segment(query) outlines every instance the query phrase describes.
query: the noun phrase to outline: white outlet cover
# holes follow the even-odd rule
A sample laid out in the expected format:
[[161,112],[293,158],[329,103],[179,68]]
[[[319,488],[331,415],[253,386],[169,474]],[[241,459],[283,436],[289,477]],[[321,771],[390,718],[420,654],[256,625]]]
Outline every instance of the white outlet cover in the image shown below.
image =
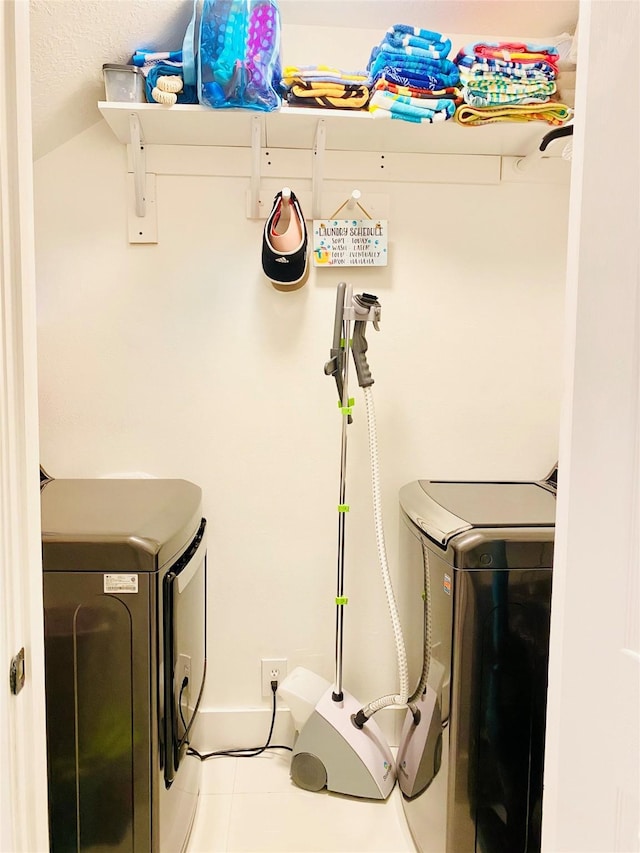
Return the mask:
[[278,671],[277,682],[281,683],[287,674],[287,659],[275,658],[261,659],[261,692],[263,697],[272,697],[271,685],[272,677],[271,673],[274,669]]

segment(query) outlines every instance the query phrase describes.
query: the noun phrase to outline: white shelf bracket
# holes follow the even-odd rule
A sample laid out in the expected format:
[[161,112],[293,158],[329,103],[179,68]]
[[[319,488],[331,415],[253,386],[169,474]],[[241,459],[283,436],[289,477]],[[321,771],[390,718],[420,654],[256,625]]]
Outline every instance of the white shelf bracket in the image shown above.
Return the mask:
[[140,121],[138,115],[130,112],[128,118],[130,143],[131,165],[127,177],[127,207],[129,243],[157,243],[156,174],[147,174],[146,167],[145,144],[142,137]]
[[250,191],[250,218],[257,219],[260,217],[259,195],[260,191],[261,169],[261,141],[262,125],[260,116],[253,116],[251,126],[251,168]]
[[317,125],[314,143],[312,170],[312,215],[313,219],[321,219],[321,207],[322,187],[324,176],[325,144],[326,144],[326,127],[324,119],[320,119]]
[[145,154],[143,142],[141,134],[140,123],[137,114],[133,113],[129,115],[129,125],[135,189],[135,208],[136,216],[143,218],[146,214],[146,179]]

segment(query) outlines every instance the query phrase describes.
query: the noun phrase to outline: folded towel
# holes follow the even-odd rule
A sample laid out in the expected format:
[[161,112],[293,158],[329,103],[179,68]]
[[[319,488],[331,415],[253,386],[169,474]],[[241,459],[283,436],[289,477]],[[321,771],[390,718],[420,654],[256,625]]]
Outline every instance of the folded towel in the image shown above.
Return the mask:
[[476,96],[463,89],[464,103],[470,106],[477,108],[526,104],[539,104],[548,102],[550,100],[546,95],[526,97],[517,95],[510,95],[507,93],[501,93],[487,94]]
[[454,115],[455,121],[462,125],[469,126],[476,126],[498,122],[515,122],[544,121],[552,125],[563,125],[572,115],[572,110],[565,104],[549,101],[544,103],[527,105],[523,104],[511,105],[500,107],[477,108],[467,105],[459,106]]
[[465,102],[477,106],[495,104],[524,102],[533,99],[540,101],[549,99],[556,92],[556,84],[552,82],[545,82],[529,81],[525,83],[518,83],[510,81],[476,79],[470,81],[464,85],[462,91]]
[[411,45],[410,44],[398,45],[386,39],[377,46],[376,50],[382,52],[394,54],[398,53],[403,55],[419,57],[436,60],[443,58],[437,48],[427,42],[423,42],[418,39],[414,39],[415,44]]
[[485,74],[501,74],[516,78],[526,78],[530,77],[551,80],[556,78],[558,71],[556,66],[547,60],[534,58],[516,61],[506,58],[511,55],[507,53],[501,58],[491,58],[475,52],[476,45],[469,45],[459,51],[454,61],[459,70],[460,75],[470,75],[479,76]]
[[449,60],[408,54],[400,51],[392,52],[383,50],[376,46],[372,50],[367,68],[370,77],[374,77],[388,67],[392,67],[402,69],[409,73],[414,73],[439,77],[447,81],[441,85],[455,85],[459,78],[459,71],[456,65]]
[[303,80],[322,82],[345,83],[357,83],[366,84],[369,78],[368,71],[347,71],[328,65],[319,65],[299,66],[291,65],[284,68],[282,74],[282,85],[289,86],[298,81]]
[[374,86],[378,79],[384,78],[403,85],[429,89],[437,89],[457,85],[459,81],[459,74],[457,68],[451,63],[446,60],[436,63],[419,63],[406,61],[385,62],[375,63],[371,71],[369,82],[370,87]]
[[292,85],[287,94],[287,101],[293,105],[317,106],[329,108],[350,109],[360,109],[366,106],[370,97],[370,91],[367,86],[359,84],[346,84],[296,80]]
[[487,76],[521,80],[531,79],[551,81],[556,79],[557,73],[553,66],[546,63],[542,63],[520,66],[514,64],[502,63],[496,60],[476,61],[469,65],[457,65],[458,71],[461,78],[475,78]]
[[411,97],[427,99],[431,100],[448,99],[452,100],[455,105],[459,105],[463,103],[462,90],[458,87],[446,87],[436,90],[427,89],[414,86],[404,86],[386,79],[384,76],[375,83],[374,90],[382,90]]
[[432,101],[425,101],[391,93],[386,91],[379,90],[374,92],[369,105],[369,110],[375,118],[382,118],[399,119],[419,123],[430,123],[444,121],[453,116],[455,112],[455,107],[451,101],[447,99]]
[[463,94],[464,104],[478,108],[524,104],[537,104],[549,102],[549,96],[542,94],[538,96],[533,95],[531,96],[515,95],[507,93],[485,93],[478,95],[471,93],[465,88],[463,88]]
[[458,55],[462,53],[467,53],[481,59],[499,59],[507,61],[523,62],[527,63],[531,62],[544,61],[557,66],[559,59],[559,52],[555,46],[531,44],[516,42],[480,42],[463,48]]
[[446,58],[451,50],[451,41],[440,33],[404,24],[396,24],[388,29],[384,39],[393,46],[401,48],[408,47],[416,47],[421,48],[440,58]]
[[537,70],[514,70],[510,71],[475,68],[471,69],[459,68],[460,81],[463,85],[479,81],[514,84],[521,84],[526,85],[532,83],[554,83],[557,78],[555,75],[550,75]]

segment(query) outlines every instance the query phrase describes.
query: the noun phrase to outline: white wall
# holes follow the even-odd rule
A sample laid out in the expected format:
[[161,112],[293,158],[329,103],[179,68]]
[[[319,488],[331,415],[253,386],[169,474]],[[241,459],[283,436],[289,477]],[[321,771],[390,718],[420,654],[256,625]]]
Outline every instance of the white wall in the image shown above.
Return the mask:
[[[335,385],[322,373],[331,342],[336,283],[344,277],[355,289],[377,293],[383,307],[381,332],[369,334],[390,560],[396,564],[398,487],[416,478],[536,478],[545,474],[557,457],[568,192],[562,185],[447,186],[416,184],[361,184],[361,191],[390,194],[390,265],[380,270],[316,270],[298,293],[277,293],[265,279],[260,267],[261,223],[245,218],[247,178],[158,177],[159,246],[128,245],[125,212],[125,151],[102,122],[35,163],[42,464],[56,477],[91,477],[130,470],[190,479],[202,486],[210,531],[210,676],[204,703],[210,708],[260,707],[260,657],[285,657],[332,678],[340,415],[337,411]],[[349,440],[347,592],[345,686],[364,701],[396,688],[395,660],[373,537],[364,403],[354,384],[357,406]],[[334,183],[330,190],[349,194],[352,186]],[[309,190],[310,183],[302,180],[293,190]]]
[[[635,52],[626,34],[640,32],[640,8],[636,2],[585,3],[581,20],[579,65],[587,70],[580,82],[572,181],[567,289],[566,364],[567,385],[562,422],[558,506],[550,646],[543,836],[543,850],[566,853],[640,852],[640,408],[640,216],[638,152],[640,148],[640,124],[637,111],[629,112],[615,137],[603,123],[601,110],[610,45],[619,44],[616,61],[619,74],[630,84],[608,100],[612,113],[623,112],[626,104],[640,102],[640,80]],[[629,191],[602,192],[604,188],[629,187]]]

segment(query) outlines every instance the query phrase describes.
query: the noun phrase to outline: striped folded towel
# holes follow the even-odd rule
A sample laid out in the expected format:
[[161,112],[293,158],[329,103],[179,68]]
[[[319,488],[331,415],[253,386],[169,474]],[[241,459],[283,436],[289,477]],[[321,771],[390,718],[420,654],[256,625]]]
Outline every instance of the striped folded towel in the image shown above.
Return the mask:
[[[557,77],[557,64],[559,60],[559,55],[556,47],[540,45],[516,45],[508,42],[486,43],[479,42],[467,45],[459,50],[454,62],[461,69],[467,69],[473,73],[490,72],[497,72],[517,76],[523,72],[534,71],[551,79]],[[507,48],[516,46],[524,49],[519,51],[511,51]]]
[[538,102],[548,100],[556,91],[556,83],[539,83],[532,81],[525,85],[506,82],[498,82],[478,80],[467,83],[463,88],[463,98],[466,103],[477,107],[516,103]]
[[368,104],[371,92],[368,86],[361,84],[337,83],[312,80],[295,80],[290,87],[286,95],[288,103],[295,106],[308,106],[338,109],[362,109]]
[[446,58],[451,50],[451,41],[440,33],[404,24],[396,24],[388,29],[383,42],[395,48],[417,48],[425,51],[436,58]]
[[310,81],[331,83],[354,84],[367,84],[369,77],[368,71],[348,71],[327,65],[319,65],[299,66],[291,65],[283,68],[281,80],[284,87],[289,87],[295,82],[305,82]]
[[455,106],[450,99],[428,100],[397,95],[387,91],[377,90],[372,96],[369,106],[369,110],[375,118],[398,119],[418,123],[431,123],[444,121],[452,117],[455,112]]
[[559,50],[554,46],[501,41],[503,42],[479,42],[462,48],[458,55],[473,56],[482,59],[498,59],[510,62],[521,62],[526,63],[543,61],[555,66],[559,61]]
[[436,90],[423,88],[414,86],[404,86],[389,80],[384,76],[375,82],[374,91],[381,90],[388,91],[394,94],[404,95],[410,97],[433,100],[450,99],[456,106],[463,103],[462,90],[458,87],[453,86]]
[[459,68],[460,82],[464,85],[478,81],[492,82],[506,84],[519,84],[526,85],[536,83],[554,83],[557,79],[555,75],[549,75],[534,69],[520,70],[507,73],[500,71],[490,71],[486,70]]
[[374,48],[368,67],[370,78],[370,85],[373,85],[378,77],[393,70],[396,75],[414,79],[418,84],[426,82],[425,88],[442,88],[448,86],[455,86],[459,81],[459,70],[449,59],[437,60],[428,58],[412,56],[400,53],[392,53]]
[[455,121],[464,126],[479,126],[499,122],[517,122],[544,121],[552,125],[562,125],[573,116],[573,111],[566,105],[558,102],[548,101],[540,104],[521,104],[507,105],[500,107],[491,107],[477,108],[466,104],[457,108],[454,117]]

